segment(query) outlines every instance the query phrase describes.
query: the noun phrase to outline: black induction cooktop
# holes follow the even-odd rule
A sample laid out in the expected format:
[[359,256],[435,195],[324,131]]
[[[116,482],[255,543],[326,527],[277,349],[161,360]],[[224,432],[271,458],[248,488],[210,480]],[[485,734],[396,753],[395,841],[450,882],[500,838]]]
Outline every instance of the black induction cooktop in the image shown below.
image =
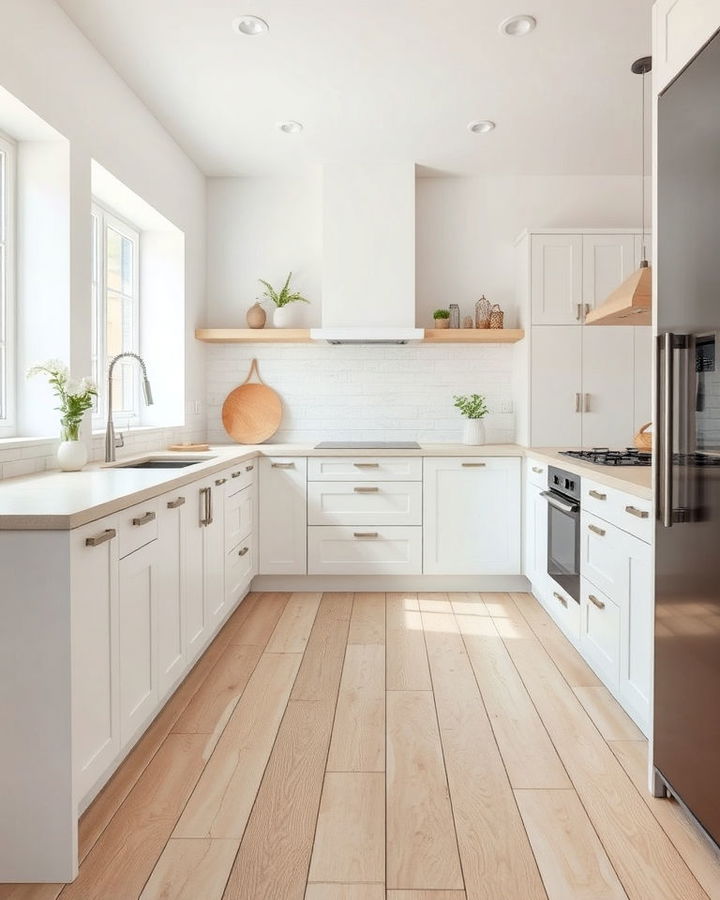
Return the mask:
[[417,450],[421,449],[419,443],[412,441],[389,441],[387,442],[375,441],[364,442],[360,441],[325,441],[316,445],[314,449],[374,449],[381,450],[398,449]]

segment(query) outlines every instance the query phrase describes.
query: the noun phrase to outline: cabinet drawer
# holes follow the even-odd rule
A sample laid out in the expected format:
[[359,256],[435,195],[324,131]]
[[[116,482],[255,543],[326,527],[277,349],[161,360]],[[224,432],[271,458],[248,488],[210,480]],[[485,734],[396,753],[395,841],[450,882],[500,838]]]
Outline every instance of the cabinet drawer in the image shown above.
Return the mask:
[[250,485],[255,483],[257,467],[257,461],[253,459],[238,464],[226,472],[222,472],[222,476],[227,479],[224,486],[225,496],[227,498],[231,497],[239,491],[244,489]]
[[118,539],[119,557],[122,558],[158,538],[158,517],[160,506],[160,499],[154,499],[145,503],[141,503],[122,511],[117,516],[118,526]]
[[611,523],[587,512],[583,511],[581,517],[581,574],[583,578],[610,597],[616,604],[625,605],[627,591],[627,550],[623,543],[629,539]]
[[372,574],[420,574],[422,569],[422,527],[384,526],[370,527],[314,526],[308,528],[308,573],[349,575]]
[[621,611],[619,607],[605,594],[585,579],[581,580],[581,614],[580,647],[585,658],[599,676],[612,691],[617,690],[619,678]]
[[422,481],[422,458],[390,457],[349,457],[317,457],[308,459],[308,481]]
[[580,631],[580,605],[552,579],[548,577],[547,581],[544,605],[557,624],[572,641],[577,642]]
[[547,465],[532,459],[526,459],[526,473],[527,483],[543,489],[547,489]]
[[351,482],[308,482],[308,525],[422,525],[422,484],[418,482],[386,482],[356,484]]
[[225,589],[227,608],[240,600],[247,592],[250,581],[255,573],[256,547],[254,534],[250,534],[236,546],[231,549],[226,555],[225,564]]
[[582,509],[600,517],[646,542],[651,544],[654,525],[652,513],[652,502],[583,478],[582,483]]
[[255,502],[256,490],[254,485],[250,485],[225,498],[224,521],[224,530],[225,550],[230,551],[254,529],[255,521]]

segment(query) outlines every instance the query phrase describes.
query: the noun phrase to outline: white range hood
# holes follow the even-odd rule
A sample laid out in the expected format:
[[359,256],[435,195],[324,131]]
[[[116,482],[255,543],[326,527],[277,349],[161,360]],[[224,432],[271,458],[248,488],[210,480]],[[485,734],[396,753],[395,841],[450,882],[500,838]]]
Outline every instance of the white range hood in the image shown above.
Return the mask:
[[375,165],[327,165],[323,173],[323,273],[322,328],[311,329],[311,339],[339,343],[405,343],[423,338],[424,330],[415,327],[415,167],[413,163],[403,164],[392,163]]

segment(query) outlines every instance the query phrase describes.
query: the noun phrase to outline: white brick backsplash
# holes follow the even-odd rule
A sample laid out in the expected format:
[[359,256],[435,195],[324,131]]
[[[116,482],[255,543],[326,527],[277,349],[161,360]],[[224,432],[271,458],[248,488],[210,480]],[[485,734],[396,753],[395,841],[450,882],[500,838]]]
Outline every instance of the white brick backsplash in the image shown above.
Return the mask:
[[514,347],[504,345],[410,346],[331,346],[323,344],[259,345],[207,345],[207,439],[211,442],[228,442],[221,420],[222,404],[227,394],[246,379],[252,358],[257,358],[262,379],[281,395],[284,407],[282,425],[270,442],[316,442],[322,440],[416,440],[428,442],[451,442],[460,440],[464,421],[453,405],[453,394],[481,393],[487,396],[490,412],[485,421],[488,442],[514,442],[515,435],[512,389]]

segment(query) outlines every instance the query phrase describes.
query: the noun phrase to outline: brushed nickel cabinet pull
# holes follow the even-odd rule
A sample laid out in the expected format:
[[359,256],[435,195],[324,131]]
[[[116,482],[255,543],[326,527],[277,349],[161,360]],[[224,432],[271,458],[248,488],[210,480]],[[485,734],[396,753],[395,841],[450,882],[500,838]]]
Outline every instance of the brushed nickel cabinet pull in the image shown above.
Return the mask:
[[575,412],[579,414],[582,410],[582,396],[580,392],[576,392],[575,397]]
[[464,462],[460,464],[463,467],[486,467],[486,463],[484,462]]
[[246,555],[250,548],[246,546],[239,550],[238,555],[241,557],[245,555]]
[[583,411],[586,412],[590,412],[590,399],[591,395],[589,393],[585,393],[584,396],[584,404]]
[[355,493],[374,493],[379,492],[380,488],[375,486],[359,487],[357,486],[353,488]]
[[117,533],[116,530],[111,528],[112,529],[107,529],[99,534],[86,538],[85,545],[89,547],[97,547],[115,538]]
[[212,522],[212,493],[210,487],[201,488],[199,493],[201,505],[200,524],[204,526],[209,526]]
[[180,496],[174,500],[167,503],[167,509],[175,509],[185,504],[185,497]]
[[133,526],[142,526],[151,522],[155,520],[156,516],[155,512],[150,511],[141,516],[133,518],[132,521]]
[[378,532],[353,532],[353,536],[357,538],[375,538],[379,537]]
[[292,462],[286,462],[282,463],[278,462],[273,462],[275,463],[271,463],[271,467],[275,468],[286,469],[294,468],[296,463]]
[[634,516],[638,518],[645,519],[649,517],[649,511],[641,510],[631,505],[625,507],[625,511],[629,514]]
[[582,311],[583,305],[580,303],[577,304],[576,319],[578,321],[582,321]]
[[238,471],[231,473],[231,478],[234,479],[242,475],[242,473],[239,469]]
[[601,610],[605,608],[606,604],[598,599],[595,595],[589,594],[588,597],[589,601],[597,608]]
[[379,468],[379,463],[371,463],[373,462],[366,463],[362,463],[356,462],[353,463],[354,467],[361,468]]
[[249,472],[250,471],[254,470],[254,465],[249,465],[245,467],[245,471]]
[[535,466],[532,467],[532,472],[538,474],[542,474],[544,470],[542,468]]
[[568,604],[566,599],[561,595],[556,592],[553,592],[553,596],[563,605],[563,607],[567,608]]
[[215,480],[215,484],[216,486],[220,486],[226,483],[227,479],[228,478],[220,478]]
[[607,498],[607,494],[599,492],[592,489],[588,491],[589,496],[601,501],[605,501]]
[[592,524],[588,524],[588,529],[592,532],[602,537],[606,535],[606,530]]
[[591,310],[591,304],[589,303],[585,303],[584,306],[584,313],[586,317],[590,312]]

